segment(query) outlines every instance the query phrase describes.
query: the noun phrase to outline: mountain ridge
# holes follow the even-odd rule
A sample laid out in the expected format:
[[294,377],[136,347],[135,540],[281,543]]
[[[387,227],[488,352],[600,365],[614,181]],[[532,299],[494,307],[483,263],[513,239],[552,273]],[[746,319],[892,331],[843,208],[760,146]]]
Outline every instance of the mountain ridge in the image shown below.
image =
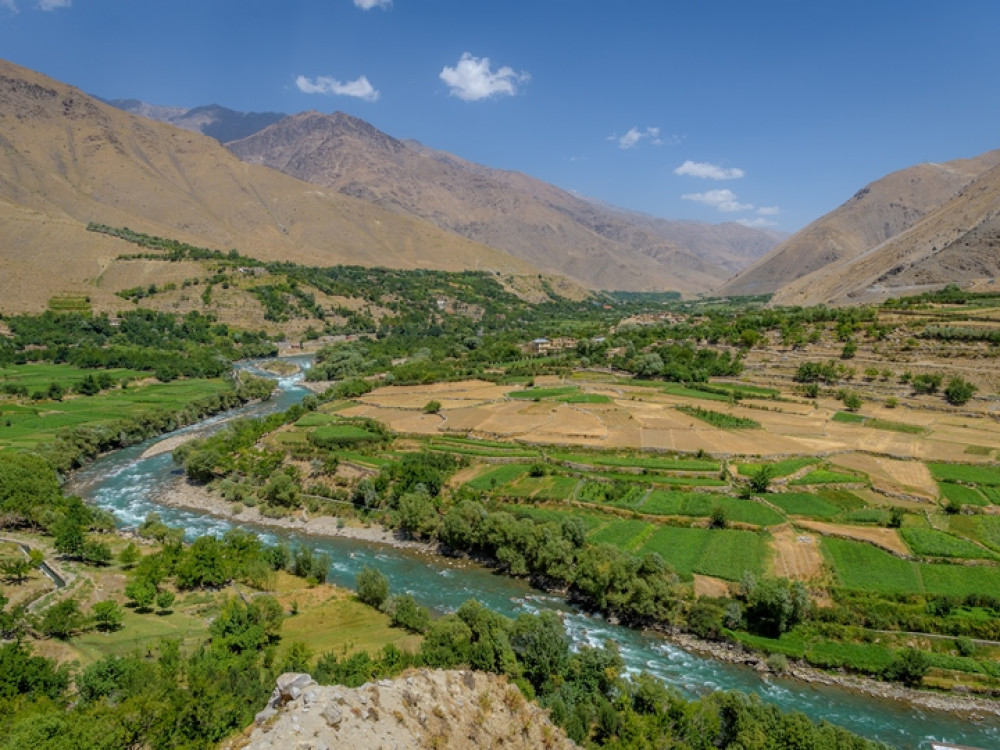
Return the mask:
[[[413,214],[472,240],[505,250],[546,270],[567,275],[593,287],[609,289],[672,290],[690,293],[707,292],[729,277],[734,267],[741,268],[775,244],[772,237],[744,227],[707,231],[695,253],[676,238],[698,232],[687,222],[679,232],[668,220],[642,219],[623,210],[612,210],[520,172],[490,168],[409,140],[395,139],[361,119],[339,112],[328,115],[312,111],[291,115],[242,140],[228,143],[230,150],[249,163],[266,165],[320,186],[368,200],[386,208]],[[738,233],[742,242],[727,239]]]
[[442,231],[429,222],[383,210],[369,203],[305,183],[274,170],[242,163],[212,138],[126,113],[104,104],[67,85],[8,62],[0,61],[0,232],[6,241],[0,244],[0,299],[5,310],[39,310],[52,295],[70,293],[93,295],[96,305],[122,305],[110,289],[101,288],[102,277],[117,256],[128,251],[121,241],[86,231],[89,221],[118,226],[220,250],[234,248],[263,260],[288,260],[312,265],[359,264],[401,268],[480,269],[509,274],[537,274],[539,269],[508,254]]
[[[846,268],[913,229],[946,207],[968,186],[1000,163],[1000,149],[974,157],[942,163],[924,163],[891,173],[863,187],[844,203],[783,242],[769,253],[719,288],[719,294],[735,295],[775,294],[774,303],[788,302],[793,304],[843,302],[850,290],[858,298],[857,280],[828,281],[824,277]],[[887,266],[883,271],[889,271],[895,263],[885,255]],[[957,212],[952,219],[958,226],[963,222]],[[930,283],[947,283],[942,278]],[[853,265],[854,273],[861,267]]]

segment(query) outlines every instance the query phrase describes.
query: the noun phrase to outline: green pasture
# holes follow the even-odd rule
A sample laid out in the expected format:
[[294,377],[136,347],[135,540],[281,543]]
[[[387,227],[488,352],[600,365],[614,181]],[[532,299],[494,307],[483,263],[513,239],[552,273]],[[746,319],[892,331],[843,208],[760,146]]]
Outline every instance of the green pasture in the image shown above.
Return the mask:
[[33,363],[29,364],[14,364],[0,367],[0,388],[6,383],[24,386],[29,394],[39,391],[46,391],[52,383],[56,383],[65,389],[70,390],[86,378],[103,373],[110,375],[116,382],[126,379],[134,380],[150,377],[150,372],[120,368],[110,369],[91,369],[79,368],[66,364]]
[[112,390],[93,396],[67,397],[62,402],[46,401],[29,404],[0,403],[0,449],[30,449],[53,438],[58,431],[75,426],[100,424],[157,410],[174,410],[190,402],[228,390],[232,387],[223,379],[191,379],[132,387],[122,390]]

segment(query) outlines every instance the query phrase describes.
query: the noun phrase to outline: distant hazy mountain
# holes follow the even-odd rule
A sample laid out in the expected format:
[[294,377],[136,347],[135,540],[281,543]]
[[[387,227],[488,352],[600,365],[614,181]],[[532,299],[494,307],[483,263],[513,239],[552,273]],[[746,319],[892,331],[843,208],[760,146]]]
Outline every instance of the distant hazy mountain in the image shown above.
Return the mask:
[[283,118],[283,113],[245,113],[236,111],[217,105],[200,106],[192,109],[152,105],[133,99],[102,99],[105,103],[130,113],[170,124],[183,129],[201,133],[224,143],[246,137],[265,128]]
[[234,248],[263,259],[283,259],[319,265],[347,263],[405,268],[490,269],[505,273],[537,273],[539,269],[508,254],[441,230],[436,225],[332,191],[326,191],[271,169],[244,164],[213,139],[130,114],[104,104],[71,87],[12,64],[0,62],[0,310],[40,309],[51,295],[64,292],[85,293],[109,305],[116,299],[100,280],[119,254],[135,252],[134,245],[85,230],[89,221],[122,227],[218,249]]
[[[976,157],[939,164],[923,164],[895,172],[863,188],[844,204],[809,225],[723,286],[719,292],[734,295],[776,293],[775,301],[799,304],[842,302],[851,299],[886,297],[890,288],[919,284],[938,284],[970,277],[953,264],[948,269],[930,257],[940,254],[948,244],[943,238],[968,234],[988,220],[989,205],[971,207],[966,196],[975,184],[1000,163],[1000,150]],[[922,257],[913,244],[925,230],[918,229],[933,217],[937,232]],[[980,196],[990,189],[983,185],[975,193]],[[902,269],[898,263],[914,254]]]
[[362,120],[342,113],[307,112],[290,116],[249,137],[227,144],[233,153],[249,163],[269,166],[308,182],[376,203],[384,208],[424,218],[449,231],[508,252],[546,270],[569,276],[591,286],[608,289],[708,292],[777,244],[775,236],[737,224],[711,225],[692,222],[673,222],[628,212],[585,199],[521,173],[488,168],[414,142],[395,139]]

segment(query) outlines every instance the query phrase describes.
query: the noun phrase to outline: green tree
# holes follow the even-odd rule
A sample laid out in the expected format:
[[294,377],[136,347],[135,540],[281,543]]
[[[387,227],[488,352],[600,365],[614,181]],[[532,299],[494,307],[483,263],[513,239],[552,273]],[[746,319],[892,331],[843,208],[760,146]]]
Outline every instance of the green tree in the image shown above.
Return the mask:
[[97,629],[103,632],[110,632],[120,629],[124,620],[124,613],[120,605],[113,600],[103,600],[93,604],[92,609],[93,616]]
[[359,599],[363,602],[378,609],[382,608],[389,594],[389,580],[379,569],[365,565],[356,577],[356,588]]
[[172,591],[166,590],[161,590],[156,597],[156,605],[162,613],[168,613],[175,600],[176,596]]
[[38,624],[38,629],[46,636],[64,640],[70,637],[84,626],[85,618],[80,609],[78,602],[74,599],[66,599],[49,607],[43,612]]
[[930,667],[930,662],[926,653],[918,649],[906,648],[896,654],[892,663],[883,670],[884,679],[901,682],[909,686],[915,686],[920,684]]
[[134,542],[129,542],[129,544],[120,551],[117,559],[124,569],[132,569],[139,560],[141,555],[137,547]]
[[157,593],[156,585],[146,577],[135,577],[126,586],[124,592],[127,599],[135,605],[137,611],[149,611]]
[[767,578],[758,582],[747,599],[745,615],[749,629],[753,631],[769,637],[776,637],[789,630],[806,617],[809,607],[808,594],[800,582],[792,582],[785,579]]
[[428,628],[430,624],[430,615],[427,609],[419,605],[410,594],[401,594],[392,598],[391,605],[391,622],[394,627],[401,627],[414,633],[423,634]]

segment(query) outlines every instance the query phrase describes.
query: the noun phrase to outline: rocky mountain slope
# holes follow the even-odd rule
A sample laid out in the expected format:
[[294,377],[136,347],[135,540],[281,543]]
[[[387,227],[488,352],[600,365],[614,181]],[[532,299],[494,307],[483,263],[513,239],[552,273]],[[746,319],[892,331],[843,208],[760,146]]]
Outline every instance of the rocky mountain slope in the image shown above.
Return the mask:
[[[934,215],[938,232],[944,231],[942,222],[953,225],[950,232],[970,232],[982,217],[974,211],[968,213],[961,207],[960,192],[1000,163],[1000,151],[993,151],[974,158],[938,164],[922,164],[893,173],[863,188],[844,204],[800,231],[720,288],[721,294],[742,295],[777,293],[775,301],[796,301],[800,303],[841,302],[858,293],[897,265],[890,252],[879,256],[887,264],[880,270],[875,268],[874,249],[885,246]],[[930,283],[947,281],[948,273],[930,271],[929,265],[925,273],[915,272],[915,276],[900,276],[885,287],[903,285],[919,277]],[[852,278],[860,269],[852,263],[865,257],[866,278]],[[898,269],[889,276],[898,276]]]
[[405,268],[488,269],[503,273],[537,273],[537,268],[508,254],[444,231],[431,223],[334,191],[324,190],[270,169],[243,163],[211,138],[126,113],[97,101],[74,88],[0,60],[0,252],[0,310],[41,310],[51,295],[64,293],[89,294],[97,306],[121,303],[100,280],[119,254],[136,252],[135,246],[85,230],[89,221],[121,227],[223,250],[233,248],[266,260],[281,259],[319,265],[347,263]]
[[234,153],[248,163],[269,166],[318,186],[367,200],[387,209],[424,218],[449,231],[508,252],[546,270],[570,276],[590,286],[605,289],[709,291],[777,244],[771,235],[733,223],[719,227],[691,222],[671,222],[629,213],[589,201],[521,173],[491,169],[411,141],[396,140],[366,122],[343,113],[307,112],[288,117],[249,137],[227,145]]
[[269,703],[243,737],[225,743],[226,750],[285,750],[292,747],[325,750],[333,748],[509,748],[513,750],[535,750],[539,748],[568,749],[578,747],[551,723],[546,712],[524,698],[516,687],[497,676],[468,670],[448,671],[422,669],[392,680],[384,680],[354,689],[318,686],[307,674],[282,674]]
[[[993,289],[1000,272],[1000,166],[994,166],[963,188],[949,201],[906,230],[858,255],[833,264],[786,285],[774,296],[777,304],[815,304],[821,302],[878,302],[890,296],[918,292],[954,283],[966,288]],[[990,156],[1000,156],[1000,152],[991,152]]]

